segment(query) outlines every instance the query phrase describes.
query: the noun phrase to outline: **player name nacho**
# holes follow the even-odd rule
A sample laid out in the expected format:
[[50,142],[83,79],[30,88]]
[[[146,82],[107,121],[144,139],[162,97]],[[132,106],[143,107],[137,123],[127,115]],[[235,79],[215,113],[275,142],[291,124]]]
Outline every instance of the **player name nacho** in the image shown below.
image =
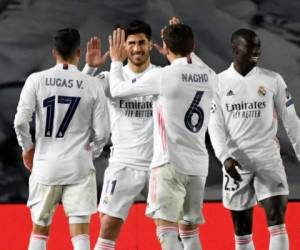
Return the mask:
[[53,86],[69,88],[73,88],[74,86],[80,89],[83,89],[83,81],[81,80],[67,79],[55,78],[51,77],[49,78],[47,77],[45,81],[45,85],[48,86]]
[[197,82],[195,83],[200,82],[200,83],[203,82],[208,82],[208,76],[205,72],[205,74],[193,74],[183,73],[182,76],[182,81],[185,82],[192,83]]

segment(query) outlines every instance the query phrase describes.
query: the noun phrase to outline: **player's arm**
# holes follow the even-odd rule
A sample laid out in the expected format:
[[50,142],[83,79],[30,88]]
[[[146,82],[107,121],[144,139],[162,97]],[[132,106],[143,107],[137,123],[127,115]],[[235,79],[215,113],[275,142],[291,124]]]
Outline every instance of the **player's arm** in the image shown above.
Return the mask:
[[131,97],[151,95],[159,94],[161,91],[162,73],[163,69],[160,68],[154,69],[144,74],[142,77],[127,81],[123,79],[122,71],[123,61],[126,57],[126,53],[124,47],[125,38],[125,34],[122,29],[118,29],[113,31],[113,35],[109,37],[110,49],[110,54],[112,62],[110,72],[110,90],[112,97]]
[[109,56],[109,52],[107,51],[106,53],[102,54],[101,45],[101,39],[95,36],[90,39],[87,43],[86,54],[86,64],[82,71],[83,73],[91,76],[95,76],[96,75],[96,77],[104,90],[106,96],[110,96],[109,90],[108,73],[109,72],[101,72],[101,73],[97,75],[96,74],[98,68],[99,67],[103,65],[107,60]]
[[86,55],[86,64],[84,70],[87,73],[94,75],[98,67],[102,66],[107,60],[109,56],[109,51],[108,51],[103,54],[102,55],[101,44],[101,40],[99,37],[93,36],[95,37],[91,37],[89,41],[87,42]]
[[241,177],[237,171],[235,167],[240,167],[240,165],[229,153],[226,141],[227,141],[227,131],[220,101],[220,97],[217,91],[216,86],[215,88],[214,95],[211,109],[211,113],[210,120],[208,125],[208,129],[213,148],[216,156],[224,166],[227,173],[233,178],[240,181]]
[[33,112],[35,111],[36,101],[35,87],[36,81],[34,75],[30,75],[26,81],[21,93],[16,115],[14,121],[14,127],[19,145],[21,146],[23,151],[22,155],[24,164],[27,169],[31,170],[32,168],[34,152],[34,146],[30,132],[30,128],[29,124],[32,119]]
[[277,90],[274,96],[274,101],[276,110],[278,114],[281,118],[284,126],[286,130],[288,136],[292,144],[298,159],[300,162],[300,122],[295,110],[294,103],[291,95],[288,91],[287,87],[283,79],[280,75],[278,75],[277,84]]
[[103,89],[99,87],[96,91],[97,91],[97,97],[94,103],[93,112],[92,124],[93,134],[92,142],[93,146],[92,148],[93,152],[93,158],[97,158],[100,154],[102,152],[103,148],[108,141],[110,134],[110,126],[108,110],[106,98]]

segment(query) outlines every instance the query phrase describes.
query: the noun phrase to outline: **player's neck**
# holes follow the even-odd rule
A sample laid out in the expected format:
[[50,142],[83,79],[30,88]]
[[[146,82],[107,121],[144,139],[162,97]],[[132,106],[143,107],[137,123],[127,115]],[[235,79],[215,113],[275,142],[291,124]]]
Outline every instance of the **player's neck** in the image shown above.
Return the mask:
[[174,60],[185,57],[179,54],[175,54],[171,52],[169,52],[167,56],[167,58],[171,64]]
[[144,64],[140,65],[136,65],[129,61],[128,60],[128,65],[132,72],[133,71],[135,73],[141,73],[143,72],[149,67],[150,63],[150,57]]
[[236,63],[233,64],[235,70],[240,74],[243,76],[245,76],[255,67],[248,65],[243,65]]
[[56,64],[71,64],[76,66],[77,68],[78,66],[79,61],[77,57],[70,58],[68,59],[64,59],[61,57],[57,56],[56,59]]

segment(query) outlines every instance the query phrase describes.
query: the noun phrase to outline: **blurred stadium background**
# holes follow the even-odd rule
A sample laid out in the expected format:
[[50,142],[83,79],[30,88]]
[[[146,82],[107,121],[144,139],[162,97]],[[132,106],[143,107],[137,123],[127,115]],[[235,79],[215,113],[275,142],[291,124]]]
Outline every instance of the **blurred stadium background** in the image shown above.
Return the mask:
[[[5,213],[12,208],[17,209],[21,205],[11,206],[7,204],[25,204],[28,194],[28,182],[29,173],[23,166],[21,158],[21,151],[17,144],[13,127],[13,121],[21,89],[27,76],[32,72],[39,71],[52,66],[54,62],[51,56],[52,42],[52,36],[57,29],[68,27],[78,28],[82,36],[82,58],[80,68],[84,67],[85,44],[90,37],[96,35],[101,36],[103,43],[103,51],[107,50],[107,37],[115,25],[125,23],[133,19],[141,19],[146,21],[152,26],[154,42],[160,42],[160,30],[167,22],[170,17],[177,16],[181,18],[183,22],[193,27],[196,35],[196,53],[218,73],[228,67],[231,61],[230,37],[233,31],[242,27],[250,27],[258,33],[262,41],[262,54],[260,62],[260,66],[279,72],[285,80],[294,98],[296,109],[300,115],[300,88],[299,84],[300,72],[300,0],[207,0],[203,1],[189,0],[182,1],[176,0],[116,0],[110,1],[88,0],[84,1],[76,0],[0,0],[0,178],[0,214],[5,217]],[[281,152],[286,168],[291,193],[290,198],[297,206],[300,199],[300,165],[284,130],[280,125],[278,136],[281,146]],[[207,183],[206,196],[206,201],[221,201],[221,175],[220,164],[215,158],[207,136],[207,146],[210,152],[210,169]],[[100,158],[96,160],[96,164],[99,193],[102,185],[102,178],[109,154],[109,144]],[[6,245],[2,232],[5,226],[0,226],[0,249],[25,249],[25,246],[16,248]],[[164,66],[166,62],[157,52],[153,50],[151,55],[152,63]],[[298,235],[297,247],[292,249],[300,249],[299,237],[300,233],[300,225],[295,227]],[[6,217],[7,225],[13,226],[15,222],[13,218]],[[25,238],[30,234],[30,222],[27,222],[28,226],[25,233]],[[209,249],[232,249],[228,246],[223,248],[214,247]],[[24,216],[28,220],[30,215],[25,211]],[[108,63],[100,70],[108,70]],[[147,249],[145,248],[127,248],[131,249]]]

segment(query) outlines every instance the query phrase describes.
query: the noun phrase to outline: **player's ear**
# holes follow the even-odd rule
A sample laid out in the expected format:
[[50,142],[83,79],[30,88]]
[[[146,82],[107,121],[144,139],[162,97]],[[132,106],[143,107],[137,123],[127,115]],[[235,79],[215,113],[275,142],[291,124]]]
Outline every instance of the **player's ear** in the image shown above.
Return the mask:
[[150,52],[152,50],[153,46],[153,42],[154,41],[150,40]]
[[76,55],[79,59],[80,58],[81,52],[79,48],[76,50]]
[[56,49],[52,49],[52,56],[56,61],[57,57],[57,53]]
[[163,48],[166,52],[166,54],[169,54],[170,51],[165,42],[163,40]]

